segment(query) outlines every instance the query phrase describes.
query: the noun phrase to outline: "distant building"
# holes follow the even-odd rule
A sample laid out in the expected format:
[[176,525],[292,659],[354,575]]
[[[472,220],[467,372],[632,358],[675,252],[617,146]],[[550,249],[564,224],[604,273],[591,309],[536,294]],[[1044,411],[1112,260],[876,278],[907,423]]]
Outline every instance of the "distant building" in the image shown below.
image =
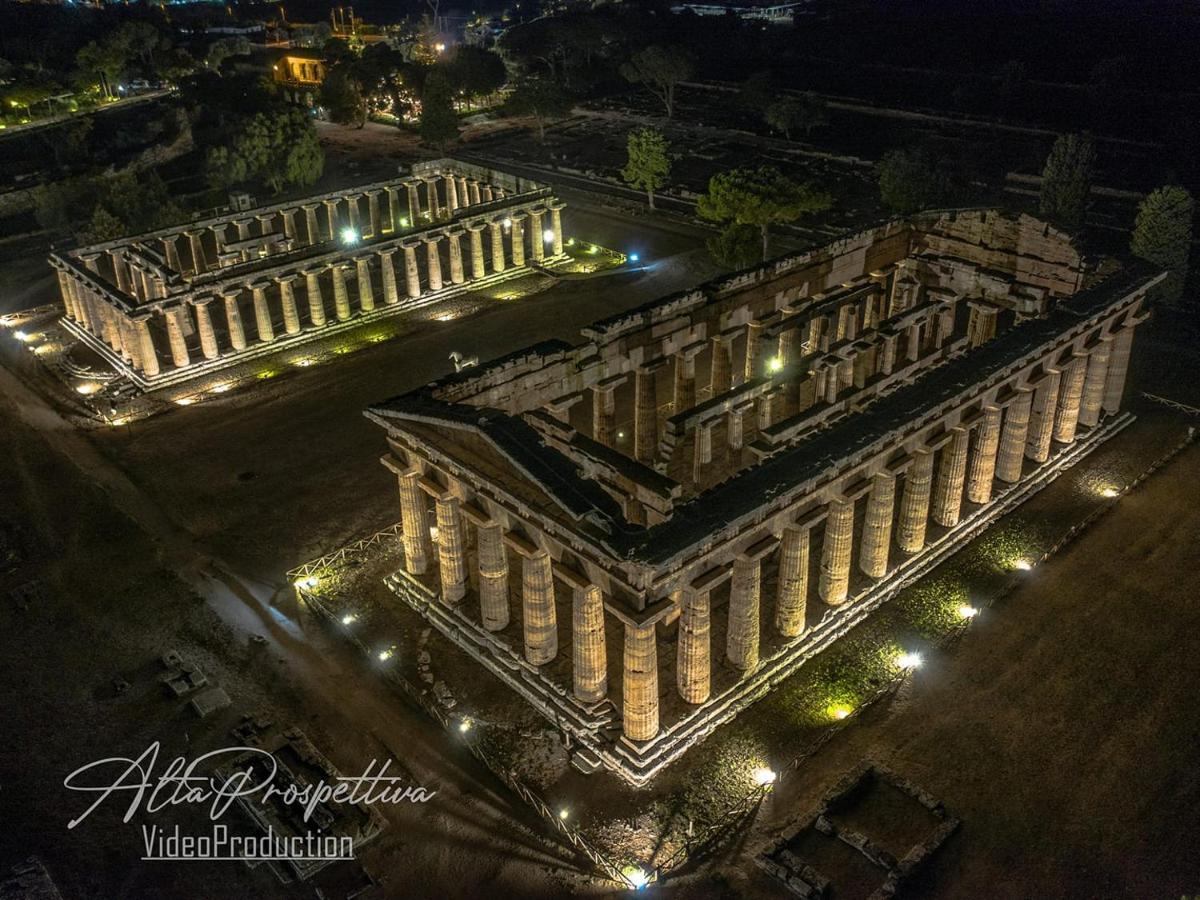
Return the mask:
[[731,14],[747,20],[762,21],[771,24],[784,25],[793,23],[796,8],[806,4],[802,2],[796,2],[762,5],[731,2],[687,2],[670,7],[673,13],[691,12],[697,15],[716,16]]

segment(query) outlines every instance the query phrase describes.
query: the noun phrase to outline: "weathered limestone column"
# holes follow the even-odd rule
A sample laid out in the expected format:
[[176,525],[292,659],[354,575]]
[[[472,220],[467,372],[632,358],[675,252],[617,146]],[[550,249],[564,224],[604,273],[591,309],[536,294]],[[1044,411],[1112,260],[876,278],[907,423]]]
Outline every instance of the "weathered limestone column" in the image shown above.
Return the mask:
[[460,208],[468,207],[471,203],[468,187],[468,181],[466,177],[462,175],[457,175],[458,192],[458,196]]
[[702,704],[709,698],[711,690],[711,633],[710,596],[708,592],[686,589],[682,591],[681,608],[677,637],[677,686],[680,697],[687,703]]
[[1134,327],[1128,324],[1115,334],[1112,347],[1104,393],[1103,409],[1111,415],[1119,412],[1123,398],[1126,378],[1131,351]]
[[455,176],[451,174],[444,175],[446,188],[447,202],[447,206],[450,213],[456,212],[459,206],[457,185]]
[[743,671],[750,671],[758,665],[760,638],[761,564],[758,558],[743,554],[734,558],[728,616],[726,654],[728,661],[736,668]]
[[1113,341],[1112,337],[1104,336],[1089,354],[1078,422],[1090,427],[1096,426],[1099,422],[1105,394]]
[[461,243],[462,230],[453,228],[446,231],[446,237],[448,245],[451,282],[455,284],[463,284],[465,280]]
[[485,202],[491,202],[495,197],[493,187],[490,183],[482,183],[480,186],[482,201]]
[[337,239],[338,224],[338,198],[330,198],[322,201],[326,209],[326,215],[328,226],[328,240],[332,241]]
[[351,310],[345,280],[346,263],[336,262],[330,266],[332,277],[336,319],[341,322],[346,321],[351,317]]
[[482,233],[486,226],[485,222],[473,222],[465,226],[469,234],[469,239],[471,258],[471,279],[476,280],[486,277],[485,260],[483,246]]
[[190,365],[190,358],[184,336],[184,325],[181,318],[186,312],[180,307],[175,307],[164,310],[170,347],[174,365],[178,368],[184,368]]
[[148,317],[133,320],[135,327],[140,347],[141,368],[146,377],[157,377],[160,373],[160,367]]
[[355,257],[357,286],[360,309],[364,312],[372,311],[375,307],[375,302],[370,270],[370,264],[373,254],[368,254]]
[[788,528],[783,531],[780,547],[775,625],[781,635],[789,638],[798,637],[805,632],[810,548],[810,529]]
[[177,244],[178,234],[172,234],[161,239],[164,248],[165,258],[168,266],[175,272],[182,272],[182,267],[180,261]]
[[1001,409],[990,405],[983,408],[983,418],[974,455],[970,461],[970,467],[967,483],[967,496],[971,502],[981,504],[989,502],[991,498],[1001,431]]
[[995,474],[1002,482],[1015,483],[1021,478],[1025,448],[1028,437],[1028,432],[1033,396],[1032,390],[1028,388],[1019,388],[1015,397],[1008,407],[1005,413]]
[[238,301],[241,293],[241,288],[229,288],[221,291],[225,306],[227,325],[232,347],[236,351],[245,350],[247,345]]
[[697,485],[701,483],[705,466],[711,462],[712,456],[712,423],[702,423],[695,428],[694,435],[693,468],[693,480]]
[[301,207],[304,212],[305,218],[305,226],[306,240],[308,245],[313,245],[322,241],[322,236],[320,232],[318,221],[317,212],[320,204],[314,203],[304,203]]
[[493,272],[498,273],[503,272],[506,267],[506,261],[503,242],[502,223],[497,220],[493,220],[488,223],[490,230],[492,264]]
[[677,415],[695,406],[695,359],[693,354],[676,353],[674,357],[673,372],[673,413]]
[[710,385],[711,396],[716,396],[730,390],[732,386],[732,359],[730,341],[720,336],[712,338]]
[[311,324],[315,327],[323,327],[326,323],[326,316],[322,291],[319,279],[321,274],[324,270],[323,266],[309,268],[304,270],[304,274],[306,281],[306,290]]
[[625,626],[623,684],[623,731],[626,738],[635,741],[646,741],[656,736],[659,729],[658,682],[656,635],[654,623],[640,626],[627,622]]
[[441,585],[441,594],[443,603],[454,605],[465,596],[467,579],[465,543],[458,498],[446,492],[435,499],[436,518],[438,531],[439,574]]
[[635,459],[647,464],[653,464],[657,454],[658,434],[657,407],[656,370],[652,368],[638,368],[635,373]]
[[469,199],[469,203],[472,205],[478,205],[481,201],[480,185],[478,181],[474,179],[468,179]]
[[1048,460],[1050,451],[1057,411],[1057,403],[1061,388],[1061,371],[1054,369],[1049,369],[1041,382],[1036,386],[1026,449],[1026,455],[1035,462],[1043,463]]
[[416,182],[407,182],[405,186],[407,194],[407,202],[409,213],[408,219],[410,224],[414,226],[418,223],[421,213],[420,201]]
[[574,588],[572,605],[573,685],[575,697],[585,703],[597,703],[604,699],[607,693],[607,663],[602,592],[598,586],[592,584],[585,588]]
[[416,251],[419,244],[415,241],[406,241],[400,245],[404,253],[406,293],[410,299],[419,297],[421,292],[419,273]]
[[525,254],[524,221],[527,216],[523,213],[515,213],[510,217],[511,225],[511,255],[514,267],[520,268],[525,265]]
[[603,387],[593,386],[593,439],[609,447],[614,447],[615,403],[615,389],[611,387]]
[[436,177],[425,177],[423,180],[426,186],[427,210],[430,220],[433,221],[440,217],[440,203],[437,190]]
[[523,602],[523,622],[525,657],[531,665],[540,666],[553,660],[557,653],[557,626],[552,569],[550,557],[544,549],[536,548],[531,554],[522,556]]
[[402,540],[405,557],[406,570],[413,575],[420,575],[426,572],[432,552],[426,495],[418,485],[423,473],[415,469],[399,474],[399,491],[402,521]]
[[746,406],[731,408],[727,416],[727,441],[731,450],[740,451],[744,444],[744,417]]
[[1086,356],[1075,354],[1070,362],[1064,375],[1060,402],[1055,420],[1054,439],[1061,443],[1070,443],[1074,441],[1078,421],[1086,371]]
[[761,348],[761,333],[764,327],[759,323],[751,321],[746,326],[746,350],[744,372],[745,379],[749,380],[759,376]]
[[836,606],[845,602],[848,596],[849,581],[853,544],[854,501],[843,497],[831,501],[828,507],[819,573],[819,595],[827,605]]
[[251,236],[251,219],[247,218],[235,220],[234,224],[240,241],[248,240]]
[[874,476],[868,500],[862,534],[862,546],[859,566],[866,575],[874,579],[881,579],[887,572],[895,506],[895,495],[896,477],[889,472],[881,471]]
[[938,523],[948,528],[958,524],[960,518],[966,469],[969,432],[961,426],[956,426],[950,430],[951,439],[943,448],[933,500],[932,517]]
[[392,247],[378,251],[379,263],[384,293],[384,301],[386,305],[396,305],[399,301],[393,256],[398,248]]
[[382,235],[382,223],[379,199],[382,192],[379,188],[365,192],[368,199],[368,213],[371,230],[371,235],[374,239]]
[[905,553],[917,553],[924,547],[930,500],[934,460],[933,452],[925,448],[914,450],[912,462],[906,474],[897,529],[897,544]]
[[508,626],[510,619],[508,576],[509,572],[507,552],[504,545],[501,524],[489,520],[489,524],[481,525],[477,528],[479,583],[482,623],[488,631],[499,631]]
[[351,194],[344,197],[348,208],[348,216],[349,226],[354,232],[357,238],[361,238],[363,233],[360,220],[360,213],[359,202],[361,195],[357,194]]
[[441,290],[443,286],[440,256],[437,246],[442,237],[439,233],[422,237],[426,246],[427,266],[427,274],[430,292],[435,292]]
[[398,192],[399,188],[395,185],[385,185],[384,190],[387,201],[387,215],[384,222],[383,231],[395,235],[400,229],[401,210]]
[[290,273],[283,275],[275,275],[274,279],[278,285],[285,330],[288,335],[298,334],[301,330],[300,322],[293,285],[299,275]]
[[192,256],[192,266],[193,272],[198,274],[207,271],[208,267],[202,242],[202,232],[198,231],[186,231],[185,234],[188,238],[190,251]]
[[208,305],[212,301],[213,297],[203,297],[192,300],[195,311],[198,331],[202,352],[205,358],[210,360],[218,358],[219,350]]
[[529,211],[531,236],[530,247],[533,260],[538,264],[544,259],[545,235],[542,225],[544,212],[536,208]]
[[257,214],[255,217],[259,224],[259,236],[265,236],[272,233],[272,223],[275,217],[275,213],[268,213],[264,214]]
[[298,210],[293,208],[282,210],[281,215],[283,223],[285,238],[293,241],[297,241],[297,235],[296,222],[295,218]]
[[251,285],[257,333],[260,341],[267,343],[273,342],[275,337],[271,319],[271,314],[266,293],[268,286],[267,282],[258,282]]
[[566,205],[558,201],[549,203],[550,216],[551,246],[553,257],[561,256],[564,252],[564,243],[561,214]]

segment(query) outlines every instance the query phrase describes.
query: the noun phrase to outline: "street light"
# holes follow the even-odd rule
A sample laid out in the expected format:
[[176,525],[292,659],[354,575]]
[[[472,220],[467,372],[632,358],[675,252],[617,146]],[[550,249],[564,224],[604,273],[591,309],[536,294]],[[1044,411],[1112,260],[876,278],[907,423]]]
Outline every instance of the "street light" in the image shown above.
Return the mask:
[[358,231],[351,227],[346,227],[341,230],[340,235],[343,244],[348,245],[352,245],[357,243],[359,239]]
[[777,773],[768,767],[759,767],[754,770],[753,775],[755,784],[761,787],[766,787],[773,784],[777,779]]

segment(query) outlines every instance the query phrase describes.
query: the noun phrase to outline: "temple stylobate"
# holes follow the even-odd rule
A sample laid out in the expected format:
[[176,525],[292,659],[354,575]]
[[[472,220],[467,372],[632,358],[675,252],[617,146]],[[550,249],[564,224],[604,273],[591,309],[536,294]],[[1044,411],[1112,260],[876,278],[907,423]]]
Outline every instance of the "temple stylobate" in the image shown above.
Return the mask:
[[1033,217],[974,210],[923,214],[895,221],[660,300],[585,328],[580,343],[549,342],[453,375],[367,411],[386,432],[389,451],[382,461],[397,477],[405,565],[388,580],[393,592],[573,737],[574,763],[585,771],[606,767],[639,784],[759,697],[911,581],[1129,421],[1121,409],[1131,349],[1146,290],[1162,276],[1131,260],[1102,277],[1067,236]]
[[264,355],[515,276],[563,258],[562,204],[548,187],[502,172],[451,160],[415,164],[409,176],[273,205],[229,213],[146,234],[54,254],[49,258],[58,275],[67,328],[146,390],[180,383]]

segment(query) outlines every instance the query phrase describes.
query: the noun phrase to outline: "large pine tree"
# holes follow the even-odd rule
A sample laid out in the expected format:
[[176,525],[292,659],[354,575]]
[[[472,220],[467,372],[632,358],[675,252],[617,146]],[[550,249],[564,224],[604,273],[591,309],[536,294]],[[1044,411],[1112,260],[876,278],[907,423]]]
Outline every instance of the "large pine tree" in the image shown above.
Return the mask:
[[1193,198],[1183,187],[1168,185],[1152,191],[1140,204],[1131,241],[1131,251],[1135,255],[1167,270],[1168,276],[1157,288],[1158,296],[1169,301],[1178,301],[1182,295],[1188,267],[1188,258],[1192,234]]

